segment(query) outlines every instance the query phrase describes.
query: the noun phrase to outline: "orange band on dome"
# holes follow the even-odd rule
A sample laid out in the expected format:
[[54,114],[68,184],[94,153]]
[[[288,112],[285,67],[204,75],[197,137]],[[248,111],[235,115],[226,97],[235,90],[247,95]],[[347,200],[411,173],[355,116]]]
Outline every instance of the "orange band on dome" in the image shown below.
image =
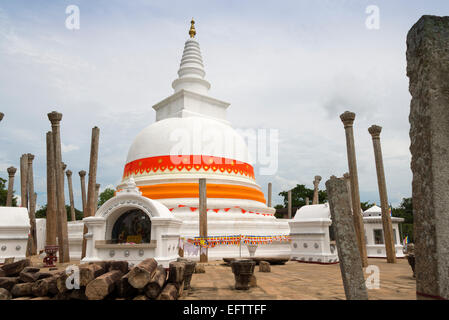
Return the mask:
[[124,171],[123,178],[124,179],[131,175],[177,172],[196,172],[202,169],[203,170],[209,173],[234,174],[254,179],[254,169],[250,164],[227,158],[199,155],[174,155],[172,156],[161,156],[138,159],[126,164]]
[[[144,186],[138,186],[143,196],[153,199],[187,198],[199,198],[199,185],[196,183],[171,183],[169,184],[160,184]],[[258,201],[265,204],[264,194],[259,190],[255,188],[237,185],[219,184],[211,184],[207,183],[207,198],[220,198],[243,199]]]

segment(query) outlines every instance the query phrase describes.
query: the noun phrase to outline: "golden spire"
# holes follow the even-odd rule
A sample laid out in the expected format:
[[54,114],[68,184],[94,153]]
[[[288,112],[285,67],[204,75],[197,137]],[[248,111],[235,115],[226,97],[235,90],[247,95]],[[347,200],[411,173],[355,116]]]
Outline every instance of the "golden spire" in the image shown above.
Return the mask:
[[195,37],[196,33],[195,26],[194,28],[195,20],[194,22],[193,17],[191,21],[191,26],[189,32],[190,37],[193,38]]

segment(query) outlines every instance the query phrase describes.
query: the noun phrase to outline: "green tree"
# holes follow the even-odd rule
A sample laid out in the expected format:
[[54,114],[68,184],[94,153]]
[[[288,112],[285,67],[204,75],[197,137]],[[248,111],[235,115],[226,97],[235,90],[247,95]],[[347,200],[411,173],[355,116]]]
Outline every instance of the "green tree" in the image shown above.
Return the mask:
[[412,198],[403,198],[400,206],[396,208],[392,208],[392,216],[397,217],[404,218],[404,221],[401,225],[402,233],[401,237],[404,238],[408,236],[410,242],[414,242],[413,225],[414,222],[413,217],[413,213]]
[[[2,178],[0,178],[0,206],[6,206],[7,194],[8,191],[6,186],[7,180]],[[17,199],[14,195],[14,191],[13,190],[12,206],[15,207],[17,206]]]
[[107,188],[100,194],[99,199],[98,205],[99,207],[101,206],[107,201],[113,197],[114,197],[116,191],[110,188]]
[[[314,190],[308,188],[304,185],[298,185],[290,191],[292,191],[292,207],[301,207],[305,205],[305,200],[308,196],[309,200],[313,199]],[[327,192],[322,190],[318,191],[319,202],[322,203],[326,201],[327,199]],[[284,207],[287,207],[288,203],[288,191],[283,191],[279,193],[279,195],[284,197]]]
[[[35,216],[37,218],[46,218],[47,204],[46,204],[42,206],[36,211]],[[83,212],[75,208],[75,216],[76,220],[82,220],[83,218]],[[71,213],[70,206],[68,205],[65,206],[67,215],[67,221],[71,221]]]

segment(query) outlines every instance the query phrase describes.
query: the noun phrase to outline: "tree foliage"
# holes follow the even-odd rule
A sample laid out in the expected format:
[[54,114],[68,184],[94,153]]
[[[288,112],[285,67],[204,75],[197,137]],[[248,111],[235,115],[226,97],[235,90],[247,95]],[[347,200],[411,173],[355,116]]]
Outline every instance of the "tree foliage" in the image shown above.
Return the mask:
[[395,208],[392,209],[392,215],[396,217],[404,218],[404,222],[401,224],[402,232],[402,239],[406,236],[408,236],[410,242],[414,242],[413,225],[413,213],[412,198],[403,198],[401,203],[399,207]]
[[[36,211],[35,216],[37,218],[46,218],[47,207],[47,203],[39,208],[40,209]],[[83,218],[83,212],[75,208],[75,216],[76,220],[82,220]],[[68,205],[65,206],[67,215],[67,221],[71,221],[71,213],[70,206]]]
[[[7,189],[7,180],[2,178],[0,178],[0,206],[6,206],[7,194],[8,190]],[[17,197],[14,196],[14,192],[13,190],[12,206],[15,207],[17,206]]]
[[116,191],[110,188],[107,188],[100,194],[99,199],[98,205],[99,207],[101,206],[107,201],[113,197],[114,197]]

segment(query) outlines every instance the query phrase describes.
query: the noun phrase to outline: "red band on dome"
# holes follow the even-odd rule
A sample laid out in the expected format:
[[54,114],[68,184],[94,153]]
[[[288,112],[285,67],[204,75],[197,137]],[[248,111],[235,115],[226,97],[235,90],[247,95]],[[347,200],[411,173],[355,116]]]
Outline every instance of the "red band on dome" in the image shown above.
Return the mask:
[[161,156],[138,159],[126,164],[124,171],[123,180],[129,176],[147,173],[149,174],[163,172],[196,172],[202,169],[203,170],[210,173],[232,173],[239,174],[242,176],[254,179],[254,169],[250,164],[235,160],[221,157],[194,155],[175,155],[171,156]]

